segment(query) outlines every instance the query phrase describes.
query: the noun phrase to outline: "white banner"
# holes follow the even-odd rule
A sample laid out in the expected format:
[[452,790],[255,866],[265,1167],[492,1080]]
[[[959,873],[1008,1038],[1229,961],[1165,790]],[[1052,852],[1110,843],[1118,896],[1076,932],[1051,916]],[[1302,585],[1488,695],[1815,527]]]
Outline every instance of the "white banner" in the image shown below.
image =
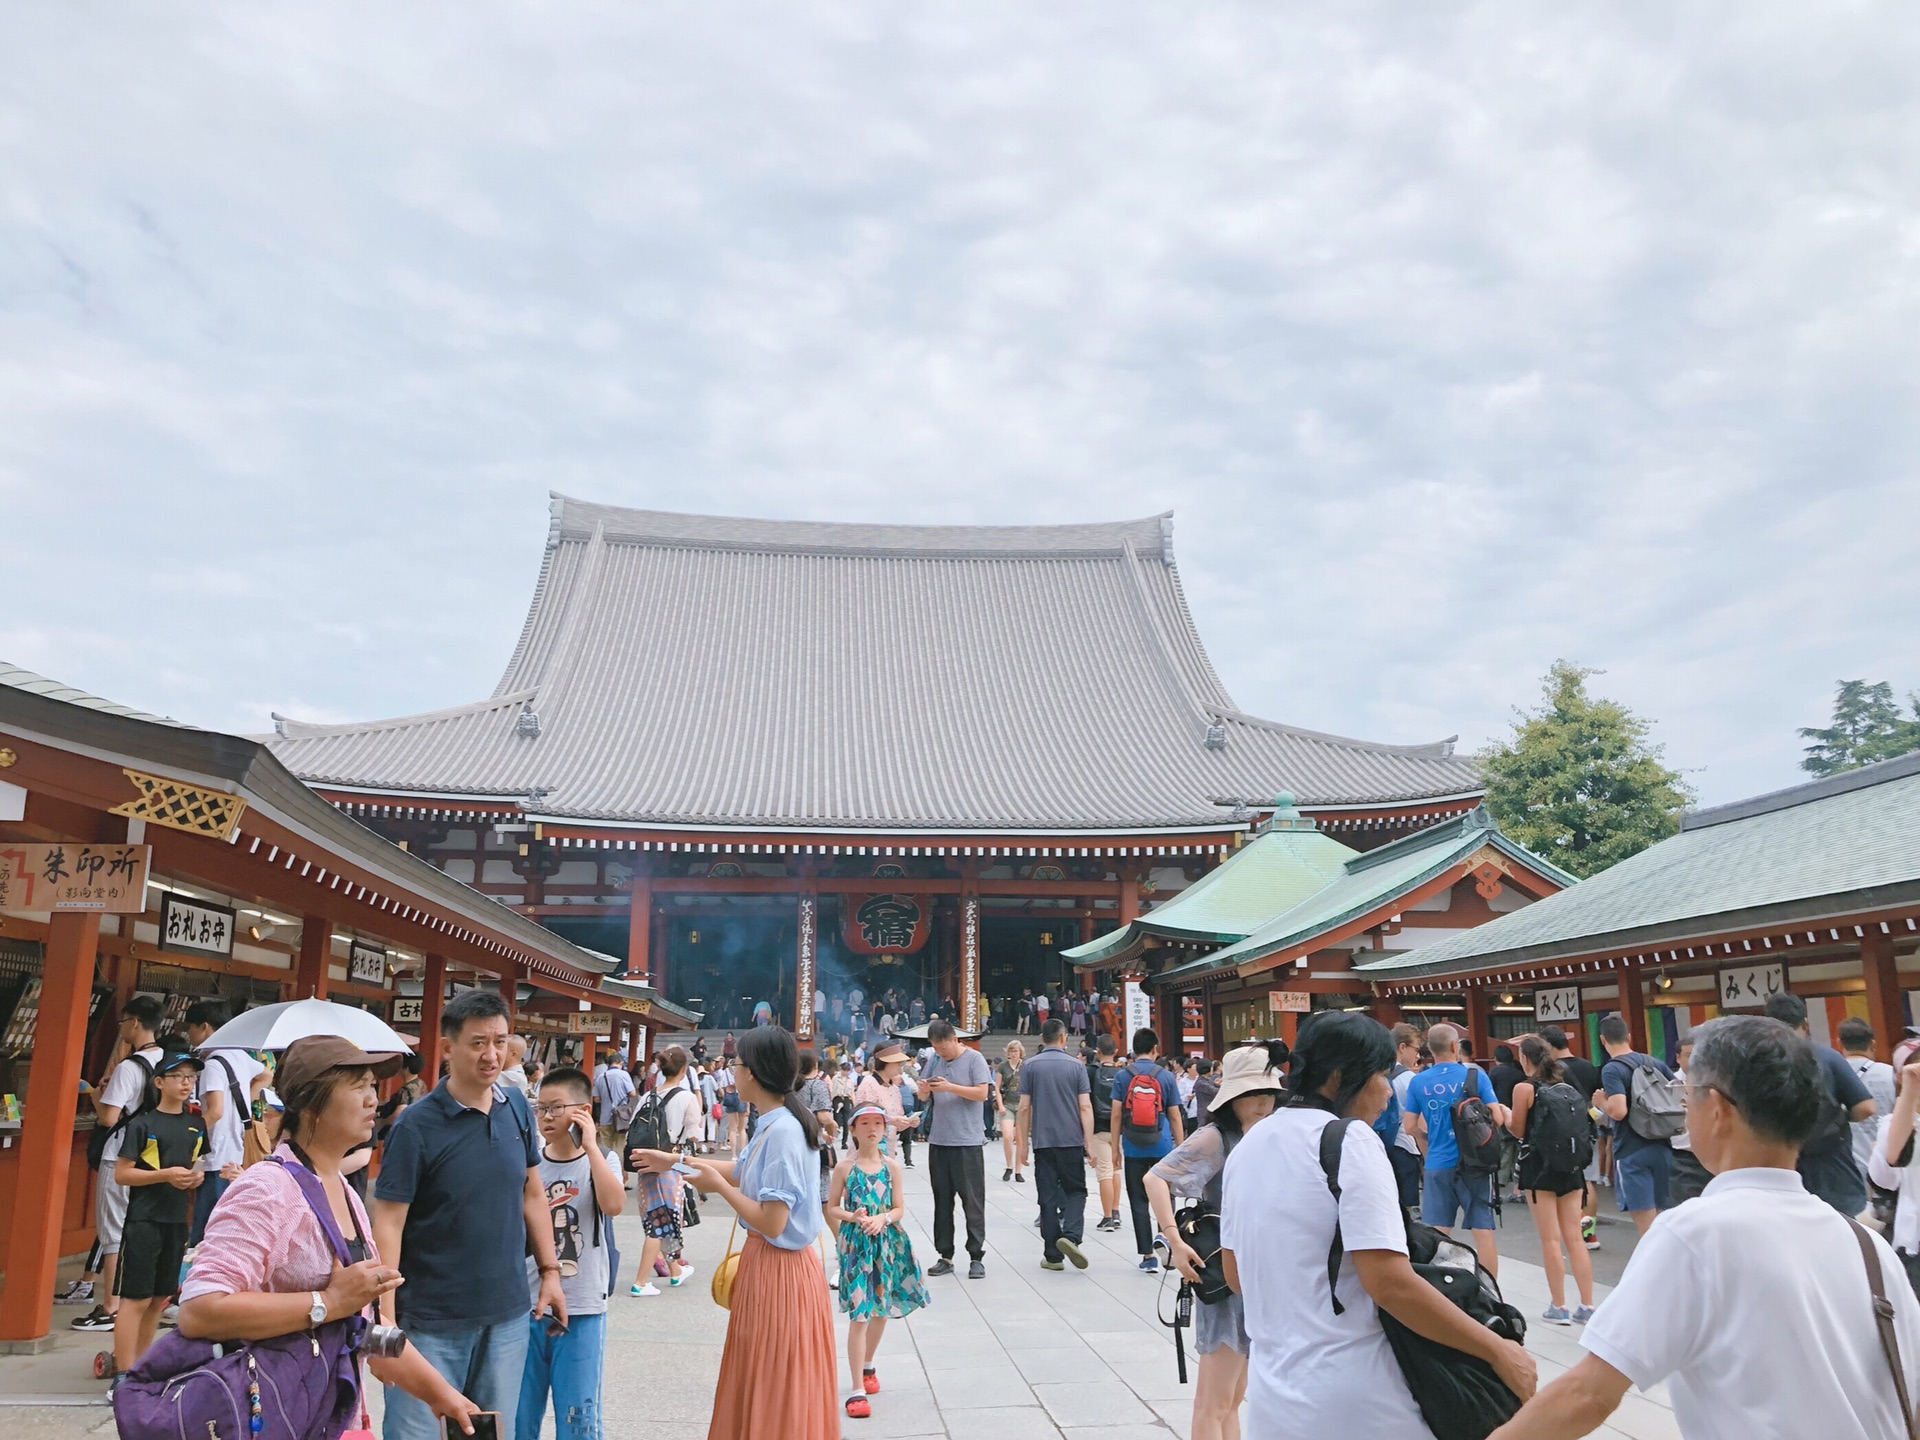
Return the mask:
[[1124,1043],[1131,1047],[1133,1032],[1143,1028],[1151,1028],[1152,1021],[1151,1000],[1141,983],[1131,980],[1123,981],[1123,992],[1127,1034],[1123,1037]]
[[1579,1024],[1583,1018],[1579,986],[1545,989],[1537,989],[1534,993],[1536,1020],[1543,1023]]

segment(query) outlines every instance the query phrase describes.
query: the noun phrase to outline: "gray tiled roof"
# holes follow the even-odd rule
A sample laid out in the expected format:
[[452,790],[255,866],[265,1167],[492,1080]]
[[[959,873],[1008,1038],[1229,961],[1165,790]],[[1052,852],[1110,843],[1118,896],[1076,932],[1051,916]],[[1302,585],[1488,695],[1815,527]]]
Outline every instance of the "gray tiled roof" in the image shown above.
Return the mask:
[[1920,757],[1920,753],[1687,817],[1678,834],[1576,885],[1467,932],[1365,967],[1368,974],[1404,976],[1477,970],[1491,965],[1529,963],[1729,931],[1744,924],[1782,923],[1920,898]]
[[272,749],[309,782],[417,794],[543,795],[540,813],[593,820],[686,824],[1034,831],[1160,828],[1224,822],[1228,804],[1292,790],[1304,805],[1406,801],[1478,792],[1478,772],[1446,742],[1396,747],[1324,735],[1240,714],[1215,673],[1194,629],[1171,552],[1169,515],[1119,523],[1044,527],[903,527],[718,519],[592,505],[556,496],[546,558],[523,633],[493,697],[469,706],[361,725],[281,724]]

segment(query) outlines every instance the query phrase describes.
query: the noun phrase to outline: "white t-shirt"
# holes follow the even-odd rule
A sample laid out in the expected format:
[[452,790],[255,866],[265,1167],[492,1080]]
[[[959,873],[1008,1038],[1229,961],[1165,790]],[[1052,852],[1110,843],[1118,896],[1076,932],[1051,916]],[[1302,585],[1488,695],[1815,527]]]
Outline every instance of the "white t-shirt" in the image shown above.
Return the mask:
[[1866,1175],[1871,1152],[1880,1133],[1883,1118],[1891,1112],[1897,1092],[1897,1080],[1892,1066],[1863,1055],[1845,1055],[1846,1062],[1859,1076],[1875,1102],[1876,1113],[1864,1120],[1850,1122],[1853,1154],[1861,1175]]
[[1882,1145],[1876,1143],[1863,1174],[1875,1184],[1899,1194],[1892,1233],[1887,1237],[1897,1252],[1907,1256],[1920,1255],[1920,1163],[1895,1167],[1888,1158]]
[[[1319,1162],[1318,1139],[1332,1117],[1319,1109],[1283,1108],[1251,1129],[1226,1160],[1221,1243],[1236,1255],[1250,1346],[1246,1440],[1419,1440],[1430,1435],[1389,1346],[1374,1303],[1359,1283],[1351,1256],[1355,1250],[1407,1251],[1396,1181],[1379,1137],[1365,1124],[1349,1125],[1342,1149],[1338,1208]],[[1337,1222],[1345,1245],[1337,1286],[1345,1313],[1335,1316],[1327,1279],[1327,1257]]]
[[[1865,1267],[1848,1221],[1806,1189],[1795,1171],[1746,1167],[1717,1175],[1698,1199],[1663,1213],[1639,1242],[1617,1287],[1602,1303],[1580,1339],[1583,1346],[1643,1389],[1666,1382],[1679,1431],[1690,1440],[1778,1440],[1810,1436],[1903,1438],[1907,1434],[1876,1325]],[[1910,1395],[1920,1395],[1920,1304],[1890,1248],[1877,1236],[1871,1238],[1895,1320]]]
[[[204,1110],[206,1098],[216,1092],[225,1098],[220,1120],[208,1126],[208,1155],[219,1165],[241,1163],[244,1157],[244,1121],[251,1116],[251,1083],[266,1067],[242,1050],[223,1049],[201,1052],[206,1063],[201,1075],[198,1093]],[[237,1113],[229,1083],[228,1065],[245,1103]]]
[[[149,1074],[130,1055],[116,1065],[98,1095],[101,1107],[114,1106],[119,1107],[123,1121],[141,1101]],[[124,1131],[123,1127],[105,1142],[102,1153],[101,1173],[111,1177],[112,1163],[119,1157]],[[152,1065],[162,1059],[163,1051],[159,1045],[151,1045],[135,1051]]]
[[1417,1139],[1404,1128],[1404,1117],[1409,1111],[1409,1087],[1418,1072],[1410,1067],[1392,1079],[1391,1085],[1403,1118],[1403,1124],[1395,1138],[1395,1146],[1418,1157],[1420,1153]]

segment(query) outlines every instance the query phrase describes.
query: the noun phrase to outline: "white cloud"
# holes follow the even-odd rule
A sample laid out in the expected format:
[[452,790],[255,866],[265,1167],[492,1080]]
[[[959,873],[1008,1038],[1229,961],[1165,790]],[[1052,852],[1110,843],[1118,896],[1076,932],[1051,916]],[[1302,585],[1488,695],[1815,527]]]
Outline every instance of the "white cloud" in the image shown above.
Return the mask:
[[1418,13],[1376,6],[724,7],[18,7],[0,21],[0,560],[9,587],[0,655],[186,720],[257,730],[269,707],[338,719],[455,704],[488,691],[514,640],[539,556],[547,488],[633,505],[789,516],[995,522],[1121,517],[1172,507],[1188,594],[1227,685],[1249,710],[1377,739],[1484,738],[1561,654],[1608,670],[1601,688],[1643,711],[1714,800],[1793,780],[1797,725],[1819,722],[1841,675],[1919,685],[1915,399],[1920,21],[1889,7],[1549,10],[1497,3]]

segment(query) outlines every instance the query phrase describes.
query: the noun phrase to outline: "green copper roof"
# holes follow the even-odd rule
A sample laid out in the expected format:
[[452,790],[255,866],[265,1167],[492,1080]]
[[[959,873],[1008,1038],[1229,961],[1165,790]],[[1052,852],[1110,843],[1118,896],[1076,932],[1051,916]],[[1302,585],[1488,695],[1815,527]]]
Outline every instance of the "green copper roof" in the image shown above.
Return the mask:
[[1427,883],[1482,848],[1490,846],[1537,873],[1564,885],[1572,885],[1575,878],[1507,839],[1482,806],[1472,811],[1349,859],[1331,881],[1232,945],[1157,976],[1159,981],[1199,976],[1311,945]]
[[1366,966],[1367,974],[1400,977],[1474,971],[1492,966],[1549,962],[1559,957],[1687,942],[1696,937],[1771,924],[1793,924],[1910,902],[1920,895],[1920,752],[1766,795],[1685,816],[1680,833],[1556,895],[1463,933]]
[[1320,832],[1310,822],[1284,811],[1273,823],[1225,861],[1172,899],[1131,923],[1095,940],[1061,953],[1070,961],[1083,966],[1108,965],[1133,955],[1150,936],[1221,944],[1239,940],[1327,884],[1357,852]]

